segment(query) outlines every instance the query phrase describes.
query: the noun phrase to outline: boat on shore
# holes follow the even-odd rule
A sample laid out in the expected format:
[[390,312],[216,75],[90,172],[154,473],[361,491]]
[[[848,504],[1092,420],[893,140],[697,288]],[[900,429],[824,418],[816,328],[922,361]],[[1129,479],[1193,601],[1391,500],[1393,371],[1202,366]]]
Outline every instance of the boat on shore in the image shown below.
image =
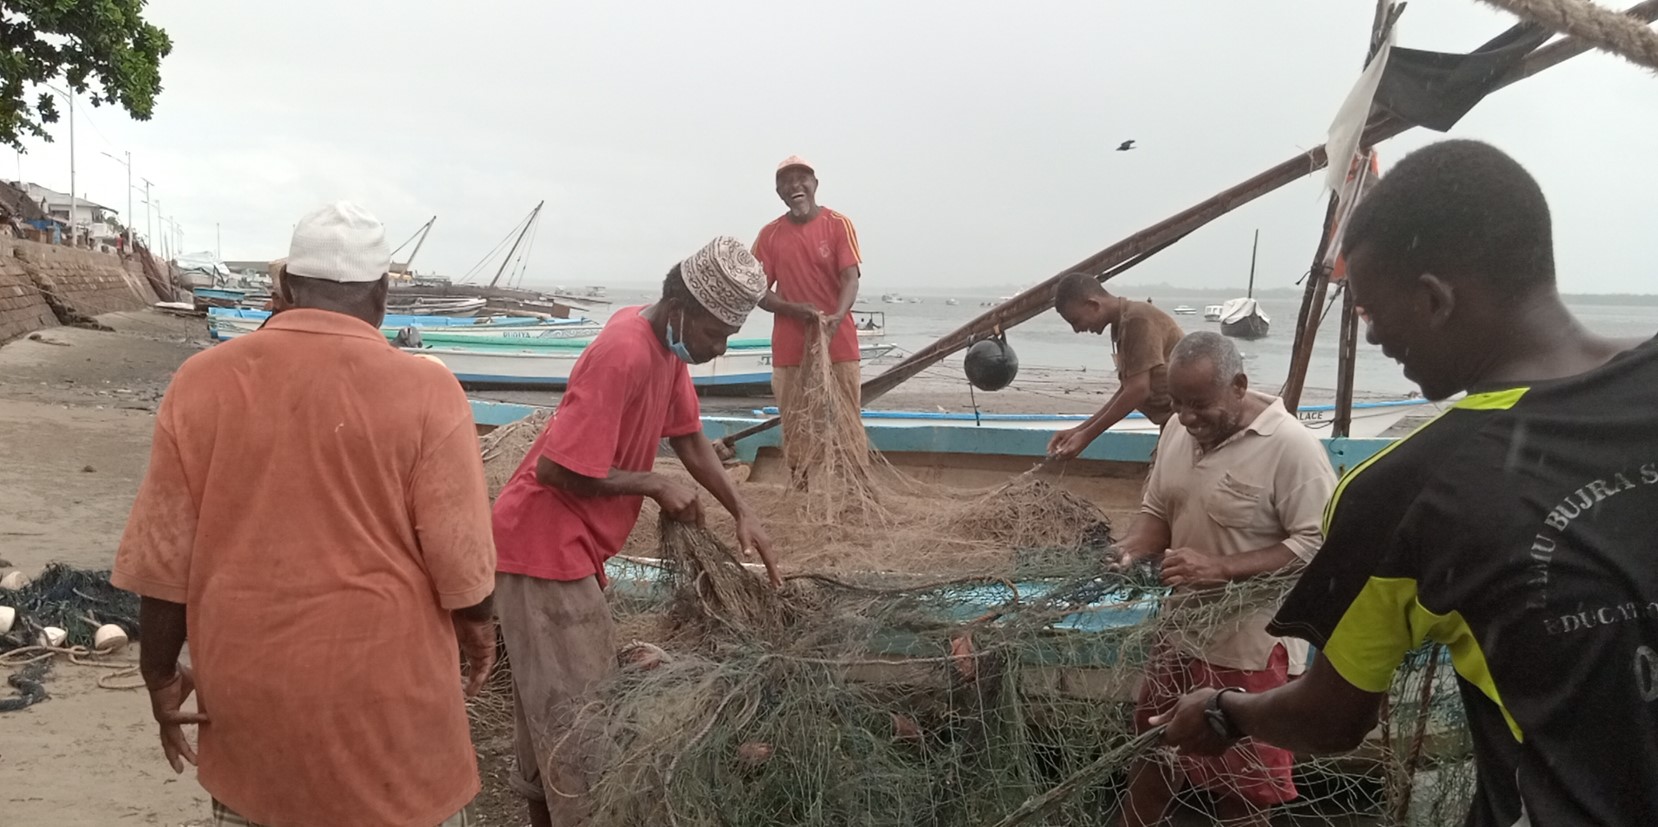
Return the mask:
[[[439,328],[455,330],[466,329],[497,335],[509,328],[516,331],[522,329],[531,330],[546,323],[539,319],[527,317],[460,317],[388,314],[382,324],[382,332],[388,333],[388,338],[402,328],[411,327],[423,329]],[[214,307],[207,310],[210,337],[216,340],[225,340],[256,331],[272,315],[270,311],[235,308]],[[582,318],[576,321],[588,324],[595,324]]]
[[394,294],[387,302],[387,312],[402,315],[424,315],[462,317],[474,316],[486,307],[486,299],[481,297],[460,297],[444,298],[424,296],[398,296]]
[[[865,427],[992,427],[999,430],[1033,430],[1051,432],[1073,427],[1091,417],[1079,414],[939,412],[866,410],[861,414]],[[1435,410],[1430,402],[1421,398],[1354,402],[1350,431],[1352,438],[1379,438],[1406,417]],[[1302,405],[1297,415],[1303,424],[1315,432],[1333,425],[1336,406],[1332,404]],[[1159,434],[1160,427],[1136,410],[1112,427],[1108,432]],[[775,406],[752,411],[755,416],[765,417],[778,415]]]
[[[462,384],[467,386],[562,390],[567,384],[569,375],[584,348],[582,344],[548,341],[526,346],[522,342],[508,345],[452,344],[440,347],[401,348],[406,352],[431,357],[445,364]],[[693,385],[705,392],[738,395],[770,391],[773,365],[770,338],[731,341],[725,354],[706,363],[689,366]],[[878,359],[895,350],[894,344],[860,342],[860,360],[867,361]]]

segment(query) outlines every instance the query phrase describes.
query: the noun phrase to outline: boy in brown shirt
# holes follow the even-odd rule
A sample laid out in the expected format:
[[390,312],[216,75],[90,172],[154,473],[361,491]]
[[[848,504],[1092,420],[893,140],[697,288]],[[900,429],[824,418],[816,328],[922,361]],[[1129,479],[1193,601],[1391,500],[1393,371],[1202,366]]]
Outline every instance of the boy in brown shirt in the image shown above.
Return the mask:
[[1184,334],[1172,317],[1149,303],[1136,302],[1112,295],[1092,276],[1081,272],[1065,275],[1055,289],[1055,308],[1076,333],[1103,334],[1108,326],[1120,386],[1104,407],[1081,425],[1055,433],[1048,446],[1049,458],[1065,460],[1075,458],[1098,436],[1137,409],[1160,426],[1168,420],[1171,410],[1167,376],[1168,357]]

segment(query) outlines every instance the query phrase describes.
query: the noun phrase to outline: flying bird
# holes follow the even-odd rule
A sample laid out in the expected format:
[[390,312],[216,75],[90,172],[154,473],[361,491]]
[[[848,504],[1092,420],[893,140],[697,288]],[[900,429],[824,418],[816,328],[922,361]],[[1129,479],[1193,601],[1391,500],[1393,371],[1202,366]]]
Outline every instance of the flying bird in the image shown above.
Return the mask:
[[1135,140],[1130,139],[1122,142],[1115,150],[1120,152],[1127,151],[1137,148],[1135,146]]

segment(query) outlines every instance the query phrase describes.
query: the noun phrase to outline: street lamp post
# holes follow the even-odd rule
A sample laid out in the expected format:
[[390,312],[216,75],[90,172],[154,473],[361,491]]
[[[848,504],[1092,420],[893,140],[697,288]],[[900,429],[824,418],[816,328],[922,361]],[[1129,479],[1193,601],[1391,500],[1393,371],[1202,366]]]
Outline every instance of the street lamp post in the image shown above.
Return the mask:
[[67,92],[48,85],[49,90],[64,97],[68,103],[68,116],[70,159],[70,195],[69,216],[70,238],[71,246],[77,246],[77,232],[75,220],[78,205],[76,190],[76,165],[74,119],[74,98],[71,92]]
[[151,194],[151,189],[153,182],[146,178],[141,178],[145,184],[146,226],[147,224],[146,240],[146,244],[153,248],[154,246],[153,200]]
[[134,220],[132,195],[133,191],[131,156],[130,151],[123,151],[126,157],[124,161],[107,152],[100,153],[126,167],[127,173],[127,191],[128,209],[124,217],[124,223],[126,227],[126,240],[129,248],[133,240],[132,224]]

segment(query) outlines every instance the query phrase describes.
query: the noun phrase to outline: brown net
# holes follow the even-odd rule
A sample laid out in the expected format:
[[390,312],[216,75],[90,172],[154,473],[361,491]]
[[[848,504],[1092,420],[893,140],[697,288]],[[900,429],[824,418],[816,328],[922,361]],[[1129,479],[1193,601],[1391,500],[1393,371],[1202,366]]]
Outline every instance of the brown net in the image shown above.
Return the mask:
[[[1169,763],[1175,758],[1135,731],[1130,712],[1152,650],[1195,645],[1278,602],[1291,579],[1263,578],[1175,601],[1148,567],[1121,573],[1110,568],[1110,525],[1103,510],[1058,488],[1049,473],[1035,469],[996,487],[972,490],[927,484],[903,474],[865,447],[858,413],[837,394],[819,343],[811,342],[802,369],[813,440],[804,488],[742,482],[741,493],[771,534],[787,578],[782,590],[770,589],[759,566],[736,558],[722,540],[735,535],[729,516],[710,511],[707,529],[660,522],[651,503],[624,551],[611,597],[628,641],[624,667],[587,708],[588,723],[607,732],[608,750],[591,783],[597,827],[793,825],[907,827],[1115,824],[1127,768],[1136,758]],[[1298,762],[1299,799],[1281,809],[1298,823],[1420,825],[1449,823],[1465,808],[1473,779],[1460,702],[1442,650],[1424,649],[1402,670],[1380,729],[1353,755]],[[1211,797],[1188,794],[1178,806],[1214,813]],[[659,472],[685,473],[666,460]]]

